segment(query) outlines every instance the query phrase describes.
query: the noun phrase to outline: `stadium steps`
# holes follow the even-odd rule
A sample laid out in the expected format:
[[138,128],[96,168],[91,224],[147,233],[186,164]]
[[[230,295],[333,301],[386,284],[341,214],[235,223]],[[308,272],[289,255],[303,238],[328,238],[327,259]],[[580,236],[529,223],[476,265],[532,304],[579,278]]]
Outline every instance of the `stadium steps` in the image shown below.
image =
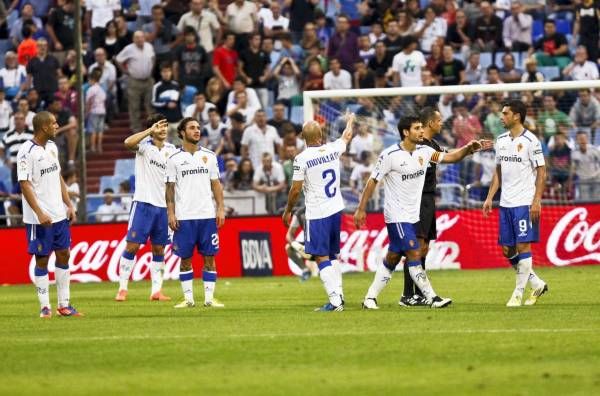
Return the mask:
[[90,193],[98,193],[100,186],[100,176],[112,176],[114,172],[116,160],[121,159],[134,158],[133,153],[124,148],[123,141],[131,134],[129,126],[129,119],[127,113],[119,113],[111,122],[108,129],[104,134],[103,145],[103,153],[101,154],[87,152],[87,191]]

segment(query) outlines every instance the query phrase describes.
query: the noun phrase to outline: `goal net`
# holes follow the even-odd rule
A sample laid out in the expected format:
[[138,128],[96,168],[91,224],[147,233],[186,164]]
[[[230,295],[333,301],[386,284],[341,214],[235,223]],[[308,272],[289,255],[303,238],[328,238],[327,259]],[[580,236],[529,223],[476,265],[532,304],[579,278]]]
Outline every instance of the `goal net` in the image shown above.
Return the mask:
[[[418,113],[426,106],[435,106],[443,117],[443,129],[436,139],[441,146],[450,150],[480,138],[494,139],[505,131],[500,120],[501,104],[508,99],[521,99],[527,106],[526,127],[542,141],[547,168],[546,188],[543,197],[543,223],[559,222],[570,209],[589,203],[600,203],[600,186],[597,179],[589,179],[590,166],[586,165],[579,148],[583,144],[599,146],[600,142],[600,116],[597,111],[600,106],[600,81],[563,81],[557,82],[447,86],[431,86],[415,88],[389,88],[313,91],[304,91],[304,119],[321,122],[329,141],[339,138],[345,126],[344,115],[347,110],[358,114],[355,135],[343,160],[341,183],[347,211],[350,215],[357,206],[360,193],[380,152],[400,140],[397,125],[400,116]],[[456,235],[456,219],[460,218],[459,231],[462,237],[468,236],[480,252],[499,251],[497,219],[484,218],[480,210],[487,194],[495,167],[494,150],[475,154],[456,164],[438,166],[436,200],[438,212],[437,225],[438,242],[432,243],[428,261],[429,268],[476,268],[477,257],[463,258],[460,262],[452,258],[456,245],[469,239],[447,240],[443,234],[453,227]],[[361,231],[368,234],[357,237],[349,232],[342,232],[342,260],[354,270],[373,270],[387,249],[370,237],[375,234],[372,229]],[[383,189],[379,189],[367,208],[374,213],[382,211]],[[540,236],[547,239],[553,235],[551,229]],[[381,228],[382,223],[374,219],[375,227]],[[592,226],[597,219],[587,219]],[[494,201],[497,207],[499,193]],[[461,252],[466,254],[464,246]]]

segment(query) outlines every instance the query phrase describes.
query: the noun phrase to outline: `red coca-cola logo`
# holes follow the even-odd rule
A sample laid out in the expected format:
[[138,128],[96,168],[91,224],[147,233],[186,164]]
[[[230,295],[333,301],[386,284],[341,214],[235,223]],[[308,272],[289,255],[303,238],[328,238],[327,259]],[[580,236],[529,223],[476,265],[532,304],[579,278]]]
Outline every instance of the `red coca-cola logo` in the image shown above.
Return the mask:
[[548,239],[546,246],[546,255],[552,264],[558,266],[565,266],[571,264],[593,262],[600,263],[600,220],[592,224],[588,221],[588,209],[584,207],[577,207],[564,215],[555,225]]

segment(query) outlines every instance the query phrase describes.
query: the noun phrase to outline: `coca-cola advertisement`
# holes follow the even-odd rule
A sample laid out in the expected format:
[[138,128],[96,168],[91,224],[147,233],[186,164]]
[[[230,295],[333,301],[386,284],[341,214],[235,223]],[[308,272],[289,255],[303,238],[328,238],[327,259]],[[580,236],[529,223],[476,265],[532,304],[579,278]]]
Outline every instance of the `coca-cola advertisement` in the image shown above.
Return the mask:
[[[227,219],[224,227],[219,230],[220,251],[216,257],[219,277],[237,277],[245,275],[291,275],[299,271],[285,253],[285,229],[280,218],[275,216]],[[498,229],[498,211],[485,218],[479,209],[461,210],[439,211],[437,215],[437,240],[431,243],[427,264],[429,269],[476,269],[508,267],[497,243]],[[600,264],[600,204],[543,207],[539,243],[533,245],[534,264],[545,266],[555,266]],[[125,245],[124,239],[127,223],[73,225],[70,264],[73,282],[118,281],[118,264]],[[374,271],[387,252],[388,240],[382,213],[373,213],[368,215],[366,228],[355,229],[351,214],[343,217],[340,258],[345,272]],[[34,259],[26,253],[26,236],[23,228],[0,229],[1,239],[5,247],[3,265],[0,275],[0,284],[12,284],[29,283],[33,276]],[[139,251],[132,275],[133,280],[149,279],[150,250],[147,244]],[[165,279],[177,279],[179,260],[167,246],[165,258]],[[196,257],[194,263],[196,274],[200,275],[201,259]],[[50,274],[54,273],[54,258],[52,255],[49,268]],[[302,240],[303,235],[301,231],[296,238]]]

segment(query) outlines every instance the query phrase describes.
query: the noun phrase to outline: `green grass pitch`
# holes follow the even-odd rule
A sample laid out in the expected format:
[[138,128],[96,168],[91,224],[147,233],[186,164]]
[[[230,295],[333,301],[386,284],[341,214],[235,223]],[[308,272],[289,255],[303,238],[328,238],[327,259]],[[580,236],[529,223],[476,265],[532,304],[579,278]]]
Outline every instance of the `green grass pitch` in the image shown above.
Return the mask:
[[[372,274],[345,275],[346,312],[316,313],[311,310],[326,301],[319,279],[302,284],[295,278],[219,279],[217,295],[227,308],[174,310],[173,303],[148,302],[149,282],[131,283],[128,303],[113,302],[117,284],[72,284],[72,300],[87,317],[38,319],[38,305],[33,286],[0,288],[0,354],[0,395],[181,395],[550,395],[599,395],[600,387],[600,266],[539,269],[537,273],[549,283],[550,291],[536,306],[509,309],[504,306],[514,288],[514,275],[510,269],[481,271],[437,271],[430,274],[435,289],[443,296],[452,296],[454,303],[449,309],[403,308],[396,305],[402,288],[402,275],[398,272],[380,297],[380,311],[361,311],[360,303],[372,279]],[[168,281],[164,291],[179,300],[181,293],[178,281]],[[203,301],[201,280],[195,280],[196,301]],[[51,301],[55,304],[55,286],[51,287]]]

